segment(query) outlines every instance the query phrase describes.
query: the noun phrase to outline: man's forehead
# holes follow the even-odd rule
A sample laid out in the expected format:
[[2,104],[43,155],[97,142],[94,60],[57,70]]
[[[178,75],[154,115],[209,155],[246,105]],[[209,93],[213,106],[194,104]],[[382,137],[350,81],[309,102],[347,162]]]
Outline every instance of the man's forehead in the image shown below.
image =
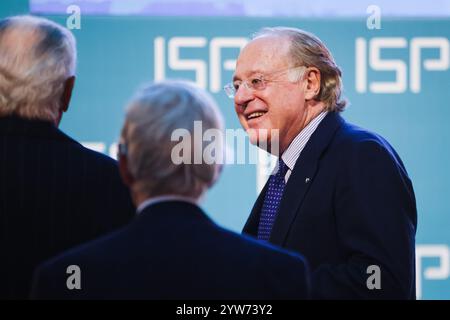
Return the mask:
[[252,41],[242,50],[237,60],[236,68],[234,78],[248,77],[249,76],[256,73],[262,73],[271,72],[275,70],[289,65],[289,55],[288,57],[289,47],[288,43],[284,39],[272,37],[262,37],[264,38],[259,38]]

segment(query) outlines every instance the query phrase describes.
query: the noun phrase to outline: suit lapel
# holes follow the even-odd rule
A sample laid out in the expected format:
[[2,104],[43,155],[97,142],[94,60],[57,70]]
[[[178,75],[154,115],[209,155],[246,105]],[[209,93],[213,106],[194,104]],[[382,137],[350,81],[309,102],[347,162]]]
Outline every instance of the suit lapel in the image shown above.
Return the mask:
[[[282,246],[289,232],[290,227],[295,218],[309,188],[312,184],[318,169],[318,163],[321,156],[331,141],[336,131],[344,121],[337,113],[330,112],[322,121],[304,148],[297,161],[291,175],[285,188],[276,220],[273,227],[269,241],[274,244]],[[260,201],[261,195],[256,202]],[[259,213],[258,215],[258,224],[259,222]]]

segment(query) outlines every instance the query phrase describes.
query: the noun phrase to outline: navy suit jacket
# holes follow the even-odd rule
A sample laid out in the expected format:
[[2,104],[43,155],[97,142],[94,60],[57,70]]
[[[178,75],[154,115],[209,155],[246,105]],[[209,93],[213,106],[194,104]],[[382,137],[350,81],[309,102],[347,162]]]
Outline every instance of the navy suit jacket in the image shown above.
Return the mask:
[[[353,299],[358,298],[415,299],[415,239],[417,216],[413,187],[402,162],[396,152],[382,137],[345,122],[338,113],[330,112],[322,121],[308,142],[297,161],[285,189],[269,241],[274,244],[302,253],[310,264],[312,275],[312,299]],[[243,232],[256,237],[261,209],[267,188],[267,183],[255,204]],[[367,282],[371,285],[377,284],[376,278],[368,278],[380,274],[381,289],[368,289]],[[375,273],[370,268],[371,264],[380,267],[380,273]]]
[[119,227],[130,221],[134,214],[134,209],[128,191],[120,179],[116,161],[104,155],[87,149],[66,135],[49,122],[23,119],[12,116],[0,118],[0,299],[28,299],[33,271],[38,264],[61,252]]
[[[293,299],[303,299],[308,297],[309,284],[306,264],[300,255],[262,244],[249,237],[239,235],[221,228],[214,224],[198,206],[183,201],[167,201],[150,205],[141,212],[131,224],[114,233],[74,249],[42,265],[37,271],[32,297],[36,299],[274,299],[278,298]],[[69,265],[77,265],[81,272],[81,289],[69,290],[65,284],[70,275],[65,272]]]

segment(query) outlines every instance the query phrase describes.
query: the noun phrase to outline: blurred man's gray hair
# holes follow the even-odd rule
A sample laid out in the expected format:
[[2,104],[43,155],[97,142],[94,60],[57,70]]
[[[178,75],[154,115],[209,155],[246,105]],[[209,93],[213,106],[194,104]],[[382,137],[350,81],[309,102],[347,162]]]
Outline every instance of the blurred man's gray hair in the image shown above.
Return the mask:
[[212,97],[205,91],[190,83],[182,81],[167,81],[147,86],[141,90],[129,104],[121,139],[126,148],[126,154],[128,162],[128,169],[135,180],[134,189],[151,197],[168,194],[185,196],[198,199],[207,189],[213,185],[220,173],[221,163],[204,161],[200,163],[177,163],[173,158],[173,149],[179,142],[172,139],[173,134],[176,130],[183,129],[192,137],[192,153],[200,143],[203,149],[206,143],[201,137],[194,136],[194,122],[201,121],[202,132],[212,129],[223,130],[223,120],[220,112]]
[[29,16],[16,16],[0,20],[0,116],[15,114],[21,117],[35,119],[55,121],[58,117],[65,81],[75,74],[76,60],[76,45],[75,40],[71,32],[65,28],[47,19]]

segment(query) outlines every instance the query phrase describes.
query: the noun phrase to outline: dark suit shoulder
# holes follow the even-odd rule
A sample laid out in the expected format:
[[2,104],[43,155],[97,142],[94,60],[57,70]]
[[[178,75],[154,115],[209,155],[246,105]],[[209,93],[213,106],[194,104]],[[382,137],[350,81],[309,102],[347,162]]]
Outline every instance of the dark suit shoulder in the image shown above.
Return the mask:
[[223,246],[217,250],[222,251],[227,251],[233,247],[233,254],[224,255],[240,262],[241,268],[245,268],[255,276],[266,280],[272,288],[278,287],[277,283],[285,281],[286,285],[284,287],[285,292],[278,296],[302,299],[307,298],[309,287],[309,268],[307,260],[300,254],[269,243],[259,241],[252,237],[245,235],[239,235],[231,231],[218,227],[219,231],[224,239]]
[[[126,247],[126,242],[119,243],[127,227],[122,228],[80,245],[66,251],[42,263],[35,269],[30,297],[32,299],[76,299],[84,297],[86,291],[84,278],[86,273],[100,276],[103,270],[110,268],[117,269],[117,261],[121,260],[126,264],[127,258],[118,256]],[[67,279],[76,272],[79,272],[82,286],[81,290],[67,290]]]
[[98,162],[103,166],[105,170],[109,170],[111,174],[113,174],[119,181],[120,179],[120,184],[122,187],[122,181],[120,178],[120,176],[118,168],[118,164],[116,160],[106,155],[96,151],[91,150],[83,146],[82,147],[87,157],[93,159]]
[[116,170],[117,168],[117,161],[110,157],[102,153],[95,151],[84,146],[78,142],[67,136],[68,138],[67,142],[70,142],[71,147],[76,150],[89,160],[100,162],[103,165],[108,167],[108,168]]
[[378,134],[370,131],[366,129],[360,127],[349,123],[344,123],[337,132],[335,137],[335,141],[345,146],[356,146],[364,144],[377,144],[386,146],[390,146],[388,142],[382,137]]
[[344,123],[337,132],[334,139],[333,144],[335,148],[339,149],[341,154],[346,158],[359,158],[363,155],[365,157],[375,157],[375,159],[383,159],[394,162],[404,168],[404,166],[398,154],[391,144],[379,134],[370,131],[349,123]]
[[55,269],[72,264],[82,264],[87,262],[91,265],[100,264],[105,264],[104,260],[110,253],[113,257],[115,252],[117,252],[117,249],[124,249],[118,247],[123,247],[126,242],[124,238],[127,234],[127,226],[124,226],[107,234],[85,243],[81,244],[62,253],[50,259],[42,264],[40,269]]
[[266,243],[259,241],[252,237],[245,235],[239,235],[231,231],[226,230],[219,227],[224,236],[227,238],[227,241],[234,242],[242,248],[241,251],[247,251],[247,257],[252,256],[258,256],[262,259],[269,259],[266,260],[269,264],[272,263],[275,265],[281,262],[284,263],[297,263],[304,264],[306,263],[304,258],[301,254],[290,251],[287,250],[267,242]]

